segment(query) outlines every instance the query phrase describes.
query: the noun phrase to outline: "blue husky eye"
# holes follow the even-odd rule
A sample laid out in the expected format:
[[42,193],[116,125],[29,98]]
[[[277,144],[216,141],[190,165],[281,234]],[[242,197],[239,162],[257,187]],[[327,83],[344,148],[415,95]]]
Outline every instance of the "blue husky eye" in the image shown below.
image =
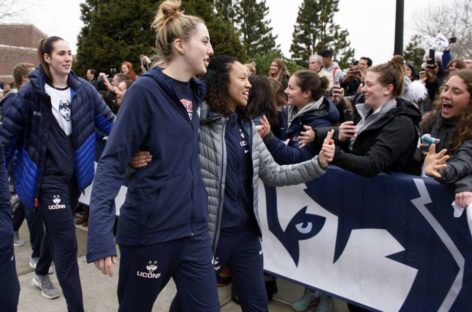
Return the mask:
[[313,228],[313,223],[311,222],[302,222],[295,225],[295,226],[298,232],[299,232],[303,234],[307,234],[311,232]]

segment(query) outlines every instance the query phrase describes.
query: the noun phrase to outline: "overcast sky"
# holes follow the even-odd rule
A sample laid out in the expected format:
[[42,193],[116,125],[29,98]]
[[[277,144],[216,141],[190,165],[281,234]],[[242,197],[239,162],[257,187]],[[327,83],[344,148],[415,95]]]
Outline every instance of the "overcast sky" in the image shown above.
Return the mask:
[[[351,45],[355,50],[355,57],[369,56],[377,63],[387,61],[393,53],[394,38],[395,6],[396,0],[340,0],[340,10],[335,17],[335,21],[343,28],[349,30],[349,38]],[[74,52],[77,37],[83,24],[80,18],[80,3],[85,2],[78,0],[36,0],[27,5],[26,9],[18,13],[20,21],[32,23],[48,35],[57,35],[62,37],[70,43]],[[277,40],[286,56],[288,56],[292,37],[293,27],[302,0],[292,0],[288,1],[278,0],[266,0],[269,10],[269,16],[274,33],[278,36]],[[414,31],[414,18],[429,6],[441,4],[444,0],[405,0],[405,27],[404,32],[405,36],[404,47],[408,42],[409,37]],[[16,1],[25,5],[29,1]]]

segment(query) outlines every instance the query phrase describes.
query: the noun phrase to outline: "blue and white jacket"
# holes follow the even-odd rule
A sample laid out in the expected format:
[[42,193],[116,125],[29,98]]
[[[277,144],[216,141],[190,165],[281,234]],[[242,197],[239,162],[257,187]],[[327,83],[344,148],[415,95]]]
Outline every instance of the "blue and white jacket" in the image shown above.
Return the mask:
[[[49,124],[53,121],[50,98],[45,91],[45,73],[39,65],[29,76],[30,82],[21,88],[11,102],[5,114],[0,132],[0,142],[4,150],[7,166],[13,157],[13,177],[16,191],[22,202],[30,208],[34,208],[42,178],[46,160],[47,142],[49,138],[50,130]],[[72,140],[74,148],[74,164],[77,183],[80,191],[84,190],[92,182],[94,175],[94,164],[96,133],[96,128],[105,133],[109,133],[115,117],[93,86],[83,79],[70,72],[68,79],[68,84],[71,89]]]

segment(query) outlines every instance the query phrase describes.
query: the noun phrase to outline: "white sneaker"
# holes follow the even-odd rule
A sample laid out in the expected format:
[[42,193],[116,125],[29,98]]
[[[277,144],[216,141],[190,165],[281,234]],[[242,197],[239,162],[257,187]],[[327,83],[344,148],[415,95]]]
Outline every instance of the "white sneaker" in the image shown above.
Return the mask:
[[54,299],[59,297],[60,296],[60,292],[54,285],[51,281],[49,277],[49,275],[40,275],[34,274],[33,279],[33,284],[37,287],[43,291],[41,293],[43,297],[50,299]]

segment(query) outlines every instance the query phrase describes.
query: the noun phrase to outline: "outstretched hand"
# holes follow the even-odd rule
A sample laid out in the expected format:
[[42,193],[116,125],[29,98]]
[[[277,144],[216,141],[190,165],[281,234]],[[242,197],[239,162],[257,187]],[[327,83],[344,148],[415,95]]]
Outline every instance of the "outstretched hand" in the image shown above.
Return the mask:
[[269,122],[266,116],[264,114],[260,120],[260,124],[256,126],[257,131],[263,140],[271,131],[271,127]]
[[447,167],[447,161],[450,157],[446,154],[447,150],[445,148],[438,153],[435,152],[436,146],[435,144],[431,144],[428,152],[425,158],[423,165],[423,170],[426,175],[437,179],[441,178],[440,170]]
[[472,192],[469,192],[465,192],[456,193],[455,196],[455,201],[458,206],[463,208],[467,208],[471,203],[472,205]]
[[319,162],[322,168],[326,169],[328,165],[328,163],[332,162],[335,152],[335,146],[333,138],[334,133],[333,129],[328,132],[328,133],[325,139],[324,140],[321,150],[319,154]]

